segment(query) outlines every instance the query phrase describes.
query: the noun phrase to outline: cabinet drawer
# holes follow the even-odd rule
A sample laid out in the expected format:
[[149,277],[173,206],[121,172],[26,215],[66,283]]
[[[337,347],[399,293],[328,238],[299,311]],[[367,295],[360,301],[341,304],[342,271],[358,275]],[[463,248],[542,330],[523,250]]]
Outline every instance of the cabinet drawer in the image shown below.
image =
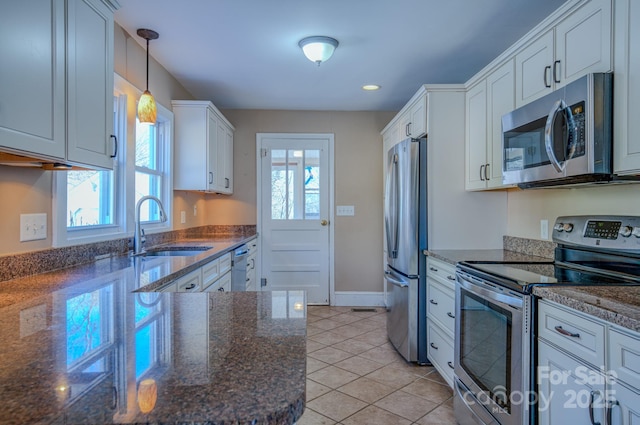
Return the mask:
[[453,387],[454,361],[454,355],[453,340],[447,336],[433,323],[428,323],[428,329],[427,341],[428,343],[428,358],[451,387]]
[[640,388],[640,338],[634,337],[623,333],[613,329],[609,329],[609,351],[610,359],[609,368],[615,372],[617,376],[616,379],[626,383],[634,388]]
[[432,257],[427,257],[427,276],[435,277],[441,279],[445,282],[449,282],[453,285],[455,285],[455,266],[451,264],[435,259]]
[[604,356],[605,348],[603,342],[605,329],[604,325],[587,319],[574,311],[550,304],[540,300],[538,316],[538,337],[548,341],[577,357],[597,367],[604,366]]
[[203,281],[203,288],[207,288],[207,287],[215,282],[220,276],[220,270],[219,259],[214,259],[214,260],[206,264],[202,267]]
[[438,281],[432,278],[427,278],[427,315],[429,319],[438,322],[453,335],[455,328],[455,292],[449,288],[443,285]]
[[231,269],[231,253],[227,253],[219,258],[219,272],[221,276]]
[[176,282],[176,292],[197,292],[201,291],[201,287],[202,279],[201,269],[198,269],[180,278]]

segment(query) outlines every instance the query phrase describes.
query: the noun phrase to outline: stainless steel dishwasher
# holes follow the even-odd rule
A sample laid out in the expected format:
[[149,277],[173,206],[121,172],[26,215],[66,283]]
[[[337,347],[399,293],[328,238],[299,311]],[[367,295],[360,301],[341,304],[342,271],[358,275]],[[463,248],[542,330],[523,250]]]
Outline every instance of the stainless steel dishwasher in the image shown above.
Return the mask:
[[231,291],[246,291],[247,279],[247,259],[249,251],[245,243],[237,248],[232,253],[231,285]]

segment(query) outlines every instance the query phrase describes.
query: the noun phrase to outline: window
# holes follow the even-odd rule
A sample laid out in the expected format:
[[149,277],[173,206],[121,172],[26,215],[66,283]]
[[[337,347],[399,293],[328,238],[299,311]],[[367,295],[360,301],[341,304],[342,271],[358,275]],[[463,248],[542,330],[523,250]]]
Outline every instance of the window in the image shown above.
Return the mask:
[[272,198],[271,206],[272,210],[272,220],[289,220],[296,219],[315,220],[319,219],[319,198],[320,194],[319,177],[319,165],[320,151],[316,149],[294,150],[272,150],[272,160],[271,176],[272,188],[271,192]]

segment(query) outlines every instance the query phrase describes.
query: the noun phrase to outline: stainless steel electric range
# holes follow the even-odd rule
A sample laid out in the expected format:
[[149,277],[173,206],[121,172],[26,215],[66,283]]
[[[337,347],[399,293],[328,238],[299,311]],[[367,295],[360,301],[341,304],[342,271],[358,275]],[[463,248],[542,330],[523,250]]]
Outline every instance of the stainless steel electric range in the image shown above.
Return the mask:
[[[462,262],[457,266],[454,412],[459,424],[492,424],[509,425],[534,424],[536,411],[534,394],[535,370],[535,305],[532,288],[539,285],[559,285],[572,286],[597,285],[640,286],[640,216],[568,216],[558,218],[553,229],[553,241],[557,243],[554,261],[546,263]],[[519,403],[513,403],[510,394],[529,394],[529,399]]]

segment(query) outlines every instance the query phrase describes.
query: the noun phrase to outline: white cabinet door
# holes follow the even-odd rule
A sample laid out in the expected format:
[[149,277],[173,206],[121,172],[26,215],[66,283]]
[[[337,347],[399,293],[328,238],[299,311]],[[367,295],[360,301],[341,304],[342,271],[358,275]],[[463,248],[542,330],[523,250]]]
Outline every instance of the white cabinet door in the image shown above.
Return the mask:
[[550,93],[553,89],[553,80],[554,44],[554,30],[550,30],[516,54],[515,58],[516,68],[516,107],[522,106],[546,94]]
[[608,418],[607,425],[640,425],[640,393],[632,390],[621,384],[614,382],[609,393],[611,399],[608,412]]
[[100,0],[69,0],[67,4],[67,92],[67,138],[67,157],[70,162],[78,163],[112,170],[116,151],[115,138],[111,137],[113,133],[113,89],[114,25],[113,12]]
[[427,133],[427,96],[426,94],[422,96],[413,104],[408,112],[410,118],[409,123],[409,136],[415,138],[421,137]]
[[468,190],[477,190],[486,188],[486,176],[485,174],[487,161],[486,154],[487,122],[487,100],[486,81],[482,80],[481,82],[469,89],[466,95],[466,165],[466,181],[465,188]]
[[553,68],[554,74],[553,79],[557,87],[565,85],[589,73],[598,72],[607,72],[612,70],[611,54],[612,50],[612,12],[611,0],[591,0],[557,25],[555,31],[555,60]]
[[640,173],[640,127],[637,123],[637,112],[640,108],[640,24],[640,2],[633,0],[617,0],[615,6],[615,71],[614,94],[614,172],[620,174],[633,174]]
[[487,78],[487,103],[488,107],[487,116],[487,131],[488,139],[486,143],[486,147],[487,167],[489,167],[487,186],[489,188],[494,188],[503,187],[502,180],[502,167],[503,161],[502,138],[502,116],[507,113],[511,112],[515,107],[515,89],[514,60],[512,59],[491,73]]
[[[218,158],[218,142],[220,139],[220,135],[217,129],[219,125],[217,118],[211,110],[207,109],[206,144],[207,160],[204,166],[206,170],[206,183],[204,183],[207,191],[216,191],[219,187],[219,179],[220,181]],[[186,172],[184,169],[182,172]]]
[[217,133],[216,162],[216,168],[215,191],[219,193],[228,194],[232,194],[233,192],[232,180],[233,174],[233,134],[230,128],[222,120],[218,120]]
[[0,69],[0,147],[20,153],[33,153],[59,159],[65,158],[65,15],[65,0],[60,0],[40,1],[37,5],[31,2],[9,1],[3,2],[0,17],[0,55],[2,62]]
[[[605,377],[597,370],[586,366],[559,350],[539,340],[538,345],[538,379],[539,387],[538,424],[543,425],[604,423],[605,407]],[[590,418],[590,412],[593,416],[594,422]]]

